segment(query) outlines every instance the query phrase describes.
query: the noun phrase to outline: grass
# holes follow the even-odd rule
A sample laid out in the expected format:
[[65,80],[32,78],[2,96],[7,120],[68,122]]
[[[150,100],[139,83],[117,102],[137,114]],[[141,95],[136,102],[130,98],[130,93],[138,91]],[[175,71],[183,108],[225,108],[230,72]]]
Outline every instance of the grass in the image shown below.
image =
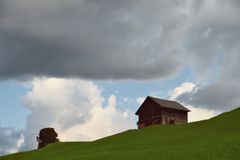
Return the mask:
[[178,159],[187,160],[240,160],[240,107],[234,110],[223,114],[208,120],[182,125],[158,125],[149,127],[139,130],[131,130],[92,142],[76,142],[56,143],[39,150],[19,153],[0,157],[0,160],[82,160],[142,160],[180,160]]

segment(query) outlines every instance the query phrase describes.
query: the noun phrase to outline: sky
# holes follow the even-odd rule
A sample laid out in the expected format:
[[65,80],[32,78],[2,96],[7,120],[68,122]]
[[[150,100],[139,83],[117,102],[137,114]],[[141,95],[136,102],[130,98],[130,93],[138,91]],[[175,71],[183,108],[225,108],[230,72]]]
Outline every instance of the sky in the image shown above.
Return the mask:
[[240,72],[239,68],[240,56],[240,0],[147,0],[61,0],[57,1],[49,0],[0,0],[0,155],[26,150],[31,150],[37,148],[36,137],[43,127],[53,127],[57,132],[61,141],[90,141],[131,129],[136,129],[137,118],[134,113],[148,95],[177,101],[191,110],[188,117],[190,122],[207,119],[240,106]]

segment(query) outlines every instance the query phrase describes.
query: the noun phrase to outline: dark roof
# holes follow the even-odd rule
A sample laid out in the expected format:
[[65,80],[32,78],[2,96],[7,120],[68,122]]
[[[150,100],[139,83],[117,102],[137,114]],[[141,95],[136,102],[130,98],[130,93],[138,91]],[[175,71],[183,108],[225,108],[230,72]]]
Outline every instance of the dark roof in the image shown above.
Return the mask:
[[[166,100],[153,97],[149,96],[145,99],[149,99],[148,98],[150,99],[159,105],[164,108],[167,108],[172,109],[185,111],[189,112],[190,110],[186,108],[182,105],[179,103],[175,101]],[[140,107],[136,113],[137,114],[139,110],[141,107]]]

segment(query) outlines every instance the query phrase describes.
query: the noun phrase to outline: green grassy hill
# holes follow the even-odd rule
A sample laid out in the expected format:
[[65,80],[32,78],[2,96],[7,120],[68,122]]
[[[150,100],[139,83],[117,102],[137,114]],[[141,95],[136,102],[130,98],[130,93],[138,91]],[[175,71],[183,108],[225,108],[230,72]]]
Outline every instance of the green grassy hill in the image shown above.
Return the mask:
[[180,160],[178,159],[187,160],[240,160],[240,107],[232,111],[222,114],[209,120],[192,123],[184,125],[176,125],[154,126],[139,130],[131,130],[92,142],[57,143],[48,146],[40,150],[21,153],[0,157],[0,160],[82,160],[129,160]]

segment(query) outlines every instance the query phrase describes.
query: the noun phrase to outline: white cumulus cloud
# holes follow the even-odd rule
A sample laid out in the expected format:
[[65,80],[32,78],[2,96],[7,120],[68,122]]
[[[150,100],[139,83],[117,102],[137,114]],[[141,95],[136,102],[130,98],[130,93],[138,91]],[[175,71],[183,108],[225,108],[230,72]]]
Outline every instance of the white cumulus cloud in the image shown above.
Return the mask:
[[196,88],[196,85],[190,82],[186,82],[182,84],[174,89],[170,96],[170,99],[174,99],[185,92],[191,92],[192,91],[195,86]]
[[[192,111],[188,113],[188,121],[190,122],[197,121],[201,120],[208,119],[217,115],[220,112],[218,112],[204,108],[197,108],[192,105],[190,105],[187,103],[182,102],[184,106],[188,108],[188,109]],[[198,88],[196,84],[190,82],[186,82],[184,83],[183,83],[179,86],[174,89],[171,93],[170,95],[170,99],[179,101],[178,100],[178,97],[184,94],[193,92],[197,91]]]
[[34,79],[31,83],[32,89],[23,98],[23,104],[30,110],[30,114],[27,119],[27,122],[24,134],[25,140],[22,150],[36,148],[36,142],[35,138],[39,132],[39,130],[45,127],[54,127],[57,132],[58,132],[60,140],[65,141],[72,141],[93,140],[120,132],[135,127],[135,124],[132,117],[130,116],[129,111],[121,110],[116,107],[117,102],[115,95],[111,95],[108,100],[108,106],[103,106],[104,99],[101,94],[101,91],[97,85],[90,81],[75,79],[42,78]]

